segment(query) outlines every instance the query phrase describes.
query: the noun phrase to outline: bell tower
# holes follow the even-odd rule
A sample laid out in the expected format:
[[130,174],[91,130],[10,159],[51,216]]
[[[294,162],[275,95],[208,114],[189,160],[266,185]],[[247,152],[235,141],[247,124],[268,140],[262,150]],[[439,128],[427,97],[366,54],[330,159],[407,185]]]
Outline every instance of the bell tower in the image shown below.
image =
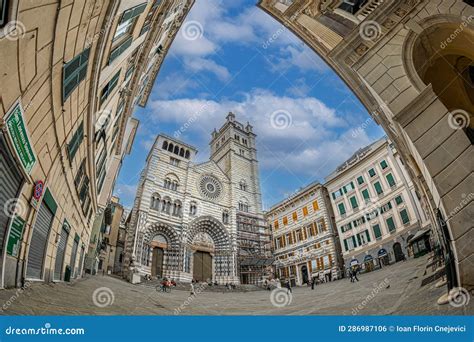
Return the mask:
[[262,208],[258,168],[258,163],[256,153],[256,136],[253,132],[253,128],[248,121],[245,125],[237,121],[234,113],[230,112],[226,117],[226,121],[222,127],[218,130],[214,129],[212,133],[212,139],[210,143],[211,151],[211,159],[218,164],[221,169],[225,172],[232,182],[232,193],[233,203],[238,211],[247,212],[253,214],[261,214]]

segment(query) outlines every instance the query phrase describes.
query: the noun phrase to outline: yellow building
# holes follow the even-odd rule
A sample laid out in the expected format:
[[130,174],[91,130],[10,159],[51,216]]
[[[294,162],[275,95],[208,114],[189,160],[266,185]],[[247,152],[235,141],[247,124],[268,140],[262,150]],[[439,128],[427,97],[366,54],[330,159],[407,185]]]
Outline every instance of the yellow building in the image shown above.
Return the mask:
[[81,276],[94,222],[102,222],[123,157],[129,152],[138,124],[131,116],[135,103],[144,105],[163,59],[171,42],[194,1],[129,0],[113,1],[38,1],[0,0],[0,256],[1,260],[0,287],[18,286],[25,281],[58,281]]
[[[473,2],[469,0],[435,1],[408,0],[392,1],[370,0],[260,0],[259,6],[291,30],[328,63],[347,84],[394,143],[404,162],[427,211],[437,236],[438,245],[436,249],[439,263],[445,265],[449,290],[460,285],[469,289],[474,287],[474,249],[471,243],[474,237],[472,218],[474,214],[473,196],[474,190],[473,172],[474,112],[474,63],[474,11]],[[442,301],[447,302],[447,295]]]
[[327,190],[320,183],[312,183],[281,202],[273,206],[265,215],[272,232],[272,249],[274,256],[274,265],[276,269],[276,277],[283,281],[289,281],[293,286],[306,284],[315,279],[326,281],[338,279],[342,276],[341,270],[342,262],[337,230],[333,221],[332,208]]

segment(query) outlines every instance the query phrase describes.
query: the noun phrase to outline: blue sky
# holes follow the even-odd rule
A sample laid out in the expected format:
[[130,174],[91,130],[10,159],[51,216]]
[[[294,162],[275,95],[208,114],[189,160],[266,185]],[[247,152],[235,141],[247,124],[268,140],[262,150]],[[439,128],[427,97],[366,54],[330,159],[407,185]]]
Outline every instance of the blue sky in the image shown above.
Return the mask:
[[[158,76],[146,108],[136,108],[134,115],[141,121],[131,154],[125,160],[114,191],[124,205],[130,207],[133,203],[137,183],[148,152],[157,134],[163,132],[172,136],[179,130],[179,139],[195,146],[199,150],[196,163],[209,159],[209,143],[212,130],[222,125],[228,112],[233,111],[239,121],[251,123],[257,136],[257,154],[259,159],[261,187],[264,208],[268,208],[300,188],[315,180],[324,182],[324,178],[358,149],[383,136],[383,130],[373,122],[365,109],[342,81],[318,56],[290,32],[256,6],[256,1],[238,0],[231,1],[197,0],[168,53]],[[188,128],[180,130],[186,122]]]

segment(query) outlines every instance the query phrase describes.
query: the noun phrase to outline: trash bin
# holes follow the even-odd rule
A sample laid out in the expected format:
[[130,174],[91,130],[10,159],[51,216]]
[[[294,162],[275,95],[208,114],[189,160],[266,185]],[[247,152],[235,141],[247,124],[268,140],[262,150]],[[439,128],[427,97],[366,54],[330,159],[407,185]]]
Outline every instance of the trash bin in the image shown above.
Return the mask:
[[68,265],[67,265],[65,270],[64,281],[70,282],[71,278],[71,267]]

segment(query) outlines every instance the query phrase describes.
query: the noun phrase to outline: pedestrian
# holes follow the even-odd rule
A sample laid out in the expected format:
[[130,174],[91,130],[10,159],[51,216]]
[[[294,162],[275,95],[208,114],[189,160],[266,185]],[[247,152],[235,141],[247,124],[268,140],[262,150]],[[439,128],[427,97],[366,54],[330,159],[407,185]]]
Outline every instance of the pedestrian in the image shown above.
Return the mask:
[[287,293],[292,293],[292,290],[291,285],[289,281],[286,282]]
[[311,289],[314,290],[315,282],[315,277],[313,277],[311,281]]
[[194,284],[194,279],[193,279],[190,285],[191,290],[190,294],[191,296],[195,295]]
[[358,269],[356,265],[355,264],[352,268],[352,276],[351,278],[353,283],[355,281],[353,280],[359,281],[359,279],[357,277],[357,273]]

